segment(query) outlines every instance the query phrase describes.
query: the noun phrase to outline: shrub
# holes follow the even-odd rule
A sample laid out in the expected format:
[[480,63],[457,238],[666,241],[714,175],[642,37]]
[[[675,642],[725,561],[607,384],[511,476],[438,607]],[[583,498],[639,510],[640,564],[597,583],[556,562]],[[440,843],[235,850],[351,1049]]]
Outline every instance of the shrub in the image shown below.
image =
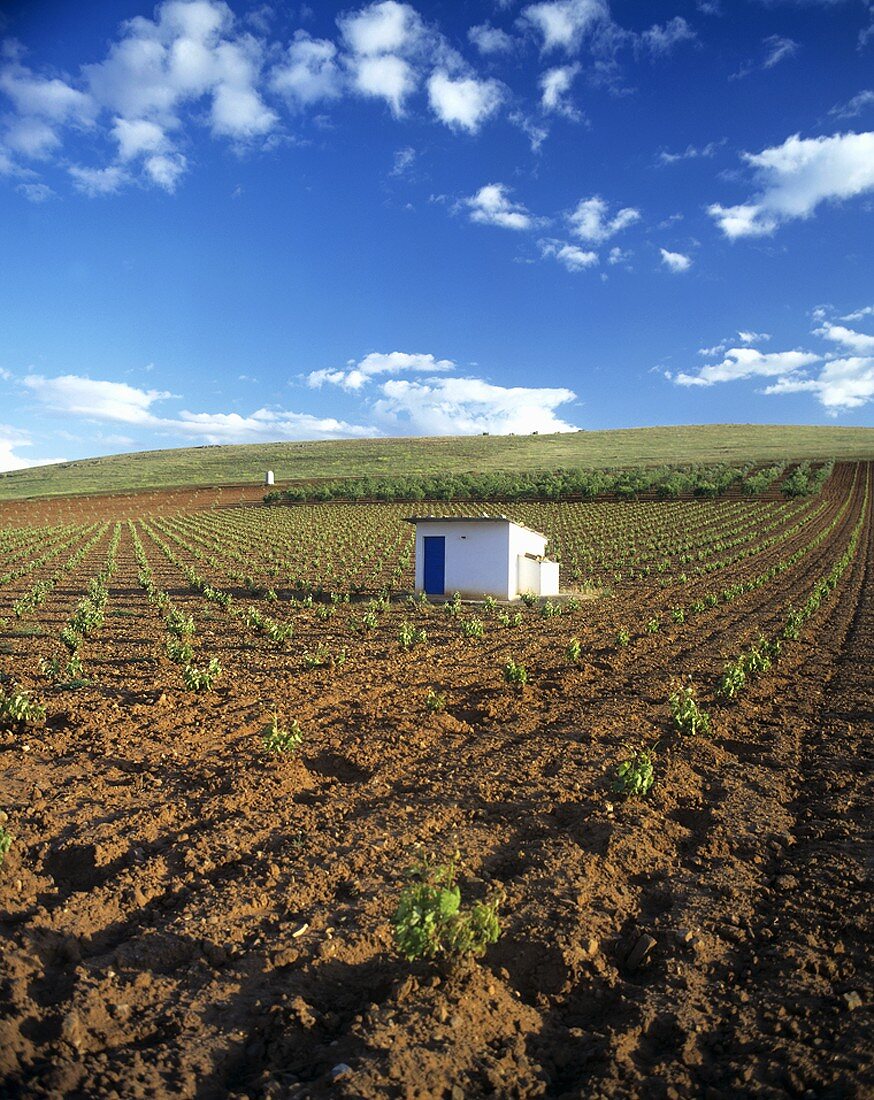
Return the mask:
[[621,628],[617,633],[615,641],[618,648],[624,648],[629,645],[631,636],[629,631],[625,628]]
[[503,679],[509,684],[519,686],[525,685],[528,681],[528,673],[526,668],[523,664],[515,662],[511,657],[504,666],[503,671]]
[[[4,824],[0,824],[0,866],[2,864],[11,847],[13,838],[6,828]],[[5,814],[2,816],[5,818]]]
[[433,688],[429,688],[428,692],[425,699],[425,706],[428,711],[432,713],[439,713],[445,711],[446,701],[446,697],[445,693],[439,692],[435,692]]
[[9,692],[0,685],[0,721],[6,721],[18,723],[43,721],[46,715],[45,708],[40,704],[30,699],[29,694],[14,687]]
[[410,873],[413,880],[402,892],[392,922],[396,946],[401,956],[410,961],[443,957],[457,959],[468,956],[478,957],[484,954],[488,945],[496,942],[501,932],[498,914],[499,900],[496,896],[486,903],[477,903],[468,909],[461,908],[461,893],[456,881],[457,857],[447,864],[437,865],[427,861],[413,868]]
[[579,661],[582,653],[582,646],[578,638],[574,637],[571,640],[566,649],[566,657],[569,663],[575,664]]
[[484,635],[484,625],[482,620],[475,617],[461,621],[461,633],[465,638],[476,639],[481,639]]
[[409,650],[413,648],[418,644],[423,643],[427,641],[427,634],[426,629],[415,627],[405,620],[401,625],[398,637],[399,643],[402,649]]
[[293,720],[287,728],[279,725],[278,714],[274,711],[271,721],[263,730],[262,743],[266,752],[275,755],[283,755],[290,756],[296,753],[303,741],[303,734],[297,721]]
[[669,698],[669,702],[675,725],[680,732],[687,735],[693,736],[699,733],[706,734],[710,731],[710,715],[699,707],[695,698],[691,685],[679,684]]
[[197,692],[207,691],[211,690],[214,683],[221,675],[223,670],[217,658],[213,657],[206,666],[199,668],[191,664],[185,665],[182,670],[183,681],[186,689]]
[[527,591],[520,594],[520,597],[525,606],[529,608],[533,607],[536,603],[538,599],[537,595],[532,591]]
[[628,797],[637,796],[645,796],[651,788],[654,782],[654,770],[650,753],[644,750],[639,750],[619,765],[616,771],[613,783],[613,789],[615,793]]

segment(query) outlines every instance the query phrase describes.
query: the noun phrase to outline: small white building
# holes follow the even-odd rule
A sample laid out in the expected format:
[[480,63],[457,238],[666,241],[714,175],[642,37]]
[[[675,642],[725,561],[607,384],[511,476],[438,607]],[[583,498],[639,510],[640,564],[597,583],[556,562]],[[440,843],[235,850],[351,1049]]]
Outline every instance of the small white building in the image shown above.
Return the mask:
[[415,565],[415,591],[436,596],[450,595],[457,591],[465,598],[477,599],[487,595],[511,601],[527,591],[539,596],[554,596],[559,594],[559,564],[544,558],[548,537],[501,516],[482,516],[464,517],[412,517],[407,520],[416,526]]
[[275,483],[274,474],[273,470],[267,470],[265,474],[264,482],[265,486],[273,486]]

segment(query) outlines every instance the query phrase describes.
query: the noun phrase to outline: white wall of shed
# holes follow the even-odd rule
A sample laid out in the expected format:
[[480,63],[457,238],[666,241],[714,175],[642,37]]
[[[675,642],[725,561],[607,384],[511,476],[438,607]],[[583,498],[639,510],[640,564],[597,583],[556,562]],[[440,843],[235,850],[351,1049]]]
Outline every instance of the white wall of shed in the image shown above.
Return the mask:
[[415,586],[417,591],[424,591],[424,537],[445,537],[445,594],[450,595],[457,590],[465,598],[478,599],[487,594],[502,599],[508,599],[515,595],[515,560],[511,576],[509,546],[508,547],[510,524],[469,521],[461,523],[421,523],[417,525],[415,553]]

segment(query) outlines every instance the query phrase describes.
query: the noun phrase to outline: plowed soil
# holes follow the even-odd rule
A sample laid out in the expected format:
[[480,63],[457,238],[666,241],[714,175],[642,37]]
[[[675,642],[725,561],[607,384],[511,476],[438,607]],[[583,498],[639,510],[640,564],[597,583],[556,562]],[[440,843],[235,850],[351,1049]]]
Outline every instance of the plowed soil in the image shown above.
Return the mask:
[[[312,608],[297,615],[294,643],[279,650],[189,587],[177,568],[143,535],[155,581],[198,625],[198,644],[225,669],[212,692],[188,693],[164,651],[164,627],[139,584],[130,531],[124,528],[104,626],[84,648],[88,685],[49,686],[38,667],[105,557],[106,537],[21,628],[3,628],[3,671],[46,703],[45,726],[7,724],[0,734],[0,800],[14,842],[0,869],[0,1097],[380,1098],[569,1097],[766,1097],[861,1098],[874,1095],[870,1009],[872,762],[874,751],[874,546],[869,489],[874,468],[845,465],[835,471],[816,530],[841,517],[828,539],[763,588],[617,649],[615,629],[649,614],[655,590],[639,584],[547,620],[532,608],[513,632],[488,619],[482,641],[465,640],[443,610],[391,606],[372,635],[349,636],[349,606],[323,621]],[[502,888],[501,937],[479,962],[407,964],[394,950],[391,921],[409,866],[428,852],[444,859],[458,850],[465,900]],[[863,514],[860,549],[834,591],[775,665],[736,702],[720,704],[713,693],[724,663],[761,632],[772,633],[838,559]],[[657,781],[647,800],[622,800],[610,789],[613,771],[630,746],[655,745]],[[678,675],[691,675],[713,719],[709,736],[683,737],[672,728],[667,695]],[[305,734],[297,759],[269,757],[260,740],[274,709]],[[726,571],[717,586],[755,575],[810,540],[808,530]],[[192,500],[153,498],[99,515],[185,512],[217,503],[209,493]],[[427,628],[428,644],[405,653],[396,640],[403,619]],[[527,666],[531,681],[521,689],[504,683],[500,668],[510,656]],[[5,523],[68,522],[73,512],[6,516]],[[0,616],[34,580],[28,576],[2,589]],[[431,714],[423,702],[429,687],[446,695],[445,711]],[[345,662],[311,668],[320,645]],[[581,658],[570,665],[564,652],[572,635],[581,640]],[[283,619],[283,594],[264,610]],[[683,600],[714,586],[703,579]]]

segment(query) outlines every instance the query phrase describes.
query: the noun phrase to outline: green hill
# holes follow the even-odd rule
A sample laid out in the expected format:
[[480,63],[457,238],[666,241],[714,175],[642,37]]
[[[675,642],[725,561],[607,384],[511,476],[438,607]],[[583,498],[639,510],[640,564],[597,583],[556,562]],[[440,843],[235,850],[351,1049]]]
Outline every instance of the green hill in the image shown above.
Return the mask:
[[398,438],[210,446],[142,452],[94,458],[0,474],[0,500],[149,489],[261,483],[266,469],[274,469],[277,484],[321,478],[554,469],[579,467],[593,468],[808,459],[874,459],[874,429],[821,426],[704,425],[642,428],[543,435]]

